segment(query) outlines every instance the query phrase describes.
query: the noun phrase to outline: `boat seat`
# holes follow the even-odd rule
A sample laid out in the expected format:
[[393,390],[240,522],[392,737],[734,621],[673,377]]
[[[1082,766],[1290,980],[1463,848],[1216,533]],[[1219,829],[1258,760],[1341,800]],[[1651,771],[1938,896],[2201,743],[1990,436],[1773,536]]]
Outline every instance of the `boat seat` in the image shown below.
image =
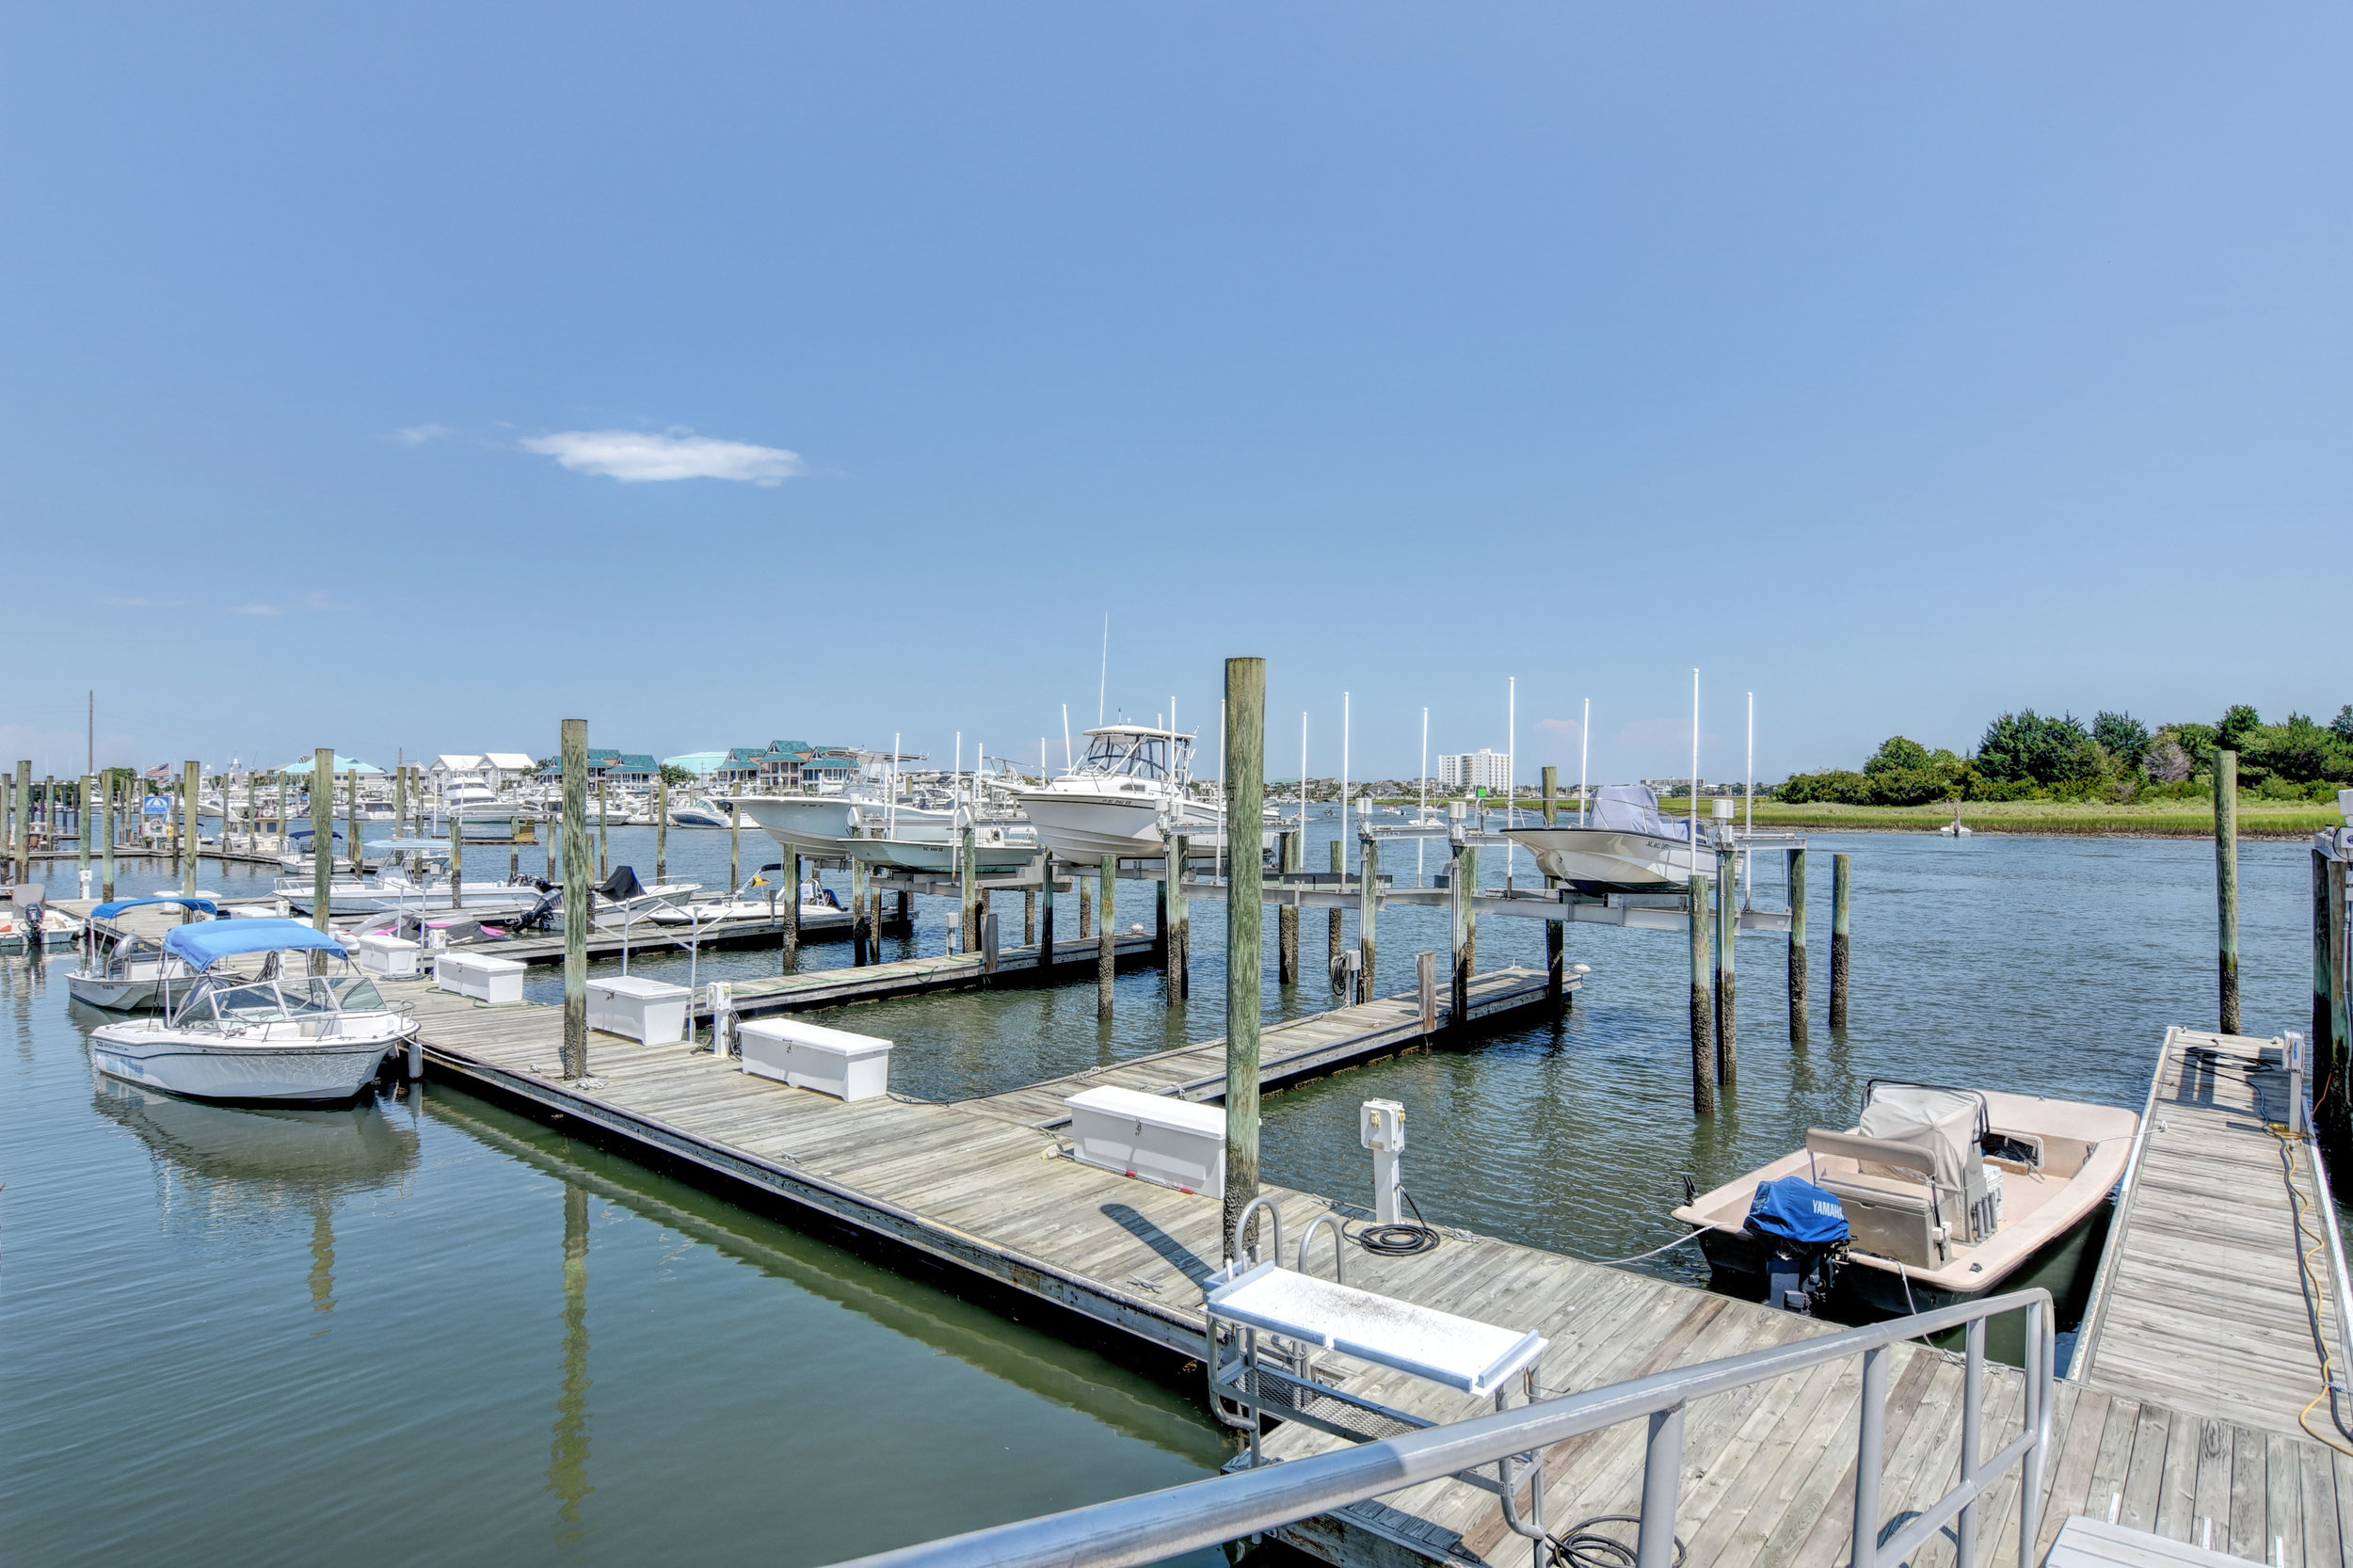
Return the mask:
[[[1812,1180],[1838,1198],[1849,1225],[1852,1249],[1920,1268],[1938,1268],[1950,1261],[1949,1240],[1945,1238],[1934,1187],[1932,1156],[1910,1144],[1814,1128],[1806,1134],[1806,1147],[1813,1165]],[[1825,1169],[1825,1160],[1835,1160],[1851,1168]]]

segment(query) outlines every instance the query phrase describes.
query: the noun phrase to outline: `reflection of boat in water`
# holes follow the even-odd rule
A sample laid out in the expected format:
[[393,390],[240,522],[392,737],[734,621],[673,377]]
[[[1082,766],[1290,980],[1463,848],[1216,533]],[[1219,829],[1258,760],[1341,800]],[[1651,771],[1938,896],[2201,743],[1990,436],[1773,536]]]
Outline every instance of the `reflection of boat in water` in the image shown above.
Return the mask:
[[1660,818],[1656,792],[1646,785],[1609,786],[1597,791],[1587,824],[1545,826],[1540,824],[1504,828],[1504,837],[1529,850],[1543,872],[1581,892],[1592,894],[1668,892],[1688,889],[1695,870],[1713,872],[1712,851],[1705,864],[1695,867],[1690,821],[1670,822]]
[[1920,1311],[1981,1298],[2069,1241],[2121,1178],[2139,1120],[2130,1110],[2027,1096],[1875,1080],[1866,1086],[1859,1125],[1844,1131],[1812,1128],[1801,1148],[1677,1208],[1673,1217],[1696,1227],[1720,1289],[1781,1305],[1786,1290],[1821,1302],[1834,1293],[1884,1312]]
[[336,1108],[248,1107],[203,1103],[103,1076],[97,1079],[93,1101],[96,1111],[134,1133],[161,1158],[184,1174],[229,1181],[280,1184],[306,1194],[355,1192],[383,1187],[404,1175],[417,1160],[416,1133],[387,1117],[371,1100]]

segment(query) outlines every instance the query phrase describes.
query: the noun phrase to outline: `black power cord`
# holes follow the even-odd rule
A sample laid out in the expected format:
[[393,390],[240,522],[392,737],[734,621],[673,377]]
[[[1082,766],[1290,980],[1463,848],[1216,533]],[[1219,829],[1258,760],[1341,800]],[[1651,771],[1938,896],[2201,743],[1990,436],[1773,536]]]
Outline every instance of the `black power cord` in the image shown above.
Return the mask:
[[1415,1215],[1413,1223],[1379,1224],[1363,1226],[1353,1233],[1353,1239],[1369,1252],[1385,1256],[1413,1256],[1435,1250],[1440,1244],[1440,1234],[1424,1221],[1408,1191],[1400,1186],[1399,1192]]
[[[1634,1568],[1637,1559],[1635,1546],[1593,1528],[1610,1522],[1640,1526],[1639,1514],[1594,1515],[1550,1538],[1551,1560],[1555,1568]],[[1686,1544],[1679,1537],[1674,1540],[1674,1568],[1681,1568],[1686,1557]]]

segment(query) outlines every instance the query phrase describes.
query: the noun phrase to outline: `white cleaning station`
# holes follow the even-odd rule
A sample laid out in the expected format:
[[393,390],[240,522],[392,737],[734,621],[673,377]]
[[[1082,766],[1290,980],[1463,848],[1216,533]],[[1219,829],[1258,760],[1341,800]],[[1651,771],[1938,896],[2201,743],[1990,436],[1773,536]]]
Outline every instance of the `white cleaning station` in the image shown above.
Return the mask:
[[[1204,1306],[1209,1331],[1208,1370],[1213,1407],[1224,1423],[1249,1433],[1249,1449],[1227,1468],[1254,1467],[1261,1464],[1260,1436],[1265,1416],[1299,1422],[1353,1442],[1374,1441],[1437,1423],[1345,1391],[1318,1375],[1319,1353],[1350,1357],[1476,1396],[1492,1396],[1497,1411],[1508,1408],[1514,1383],[1532,1403],[1546,1339],[1537,1333],[1489,1324],[1345,1285],[1346,1231],[1338,1213],[1319,1214],[1300,1241],[1296,1269],[1283,1267],[1281,1217],[1271,1200],[1261,1196],[1243,1208],[1231,1240],[1235,1256],[1205,1284]],[[1499,1463],[1496,1474],[1465,1471],[1455,1478],[1500,1496],[1505,1521],[1515,1533],[1535,1542],[1540,1564],[1545,1548],[1541,1483],[1532,1488],[1529,1516],[1522,1518],[1516,1502],[1535,1456],[1528,1453]],[[1307,1272],[1308,1249],[1317,1232],[1332,1226],[1335,1280],[1327,1282]],[[1263,1256],[1243,1247],[1260,1210],[1273,1245]]]

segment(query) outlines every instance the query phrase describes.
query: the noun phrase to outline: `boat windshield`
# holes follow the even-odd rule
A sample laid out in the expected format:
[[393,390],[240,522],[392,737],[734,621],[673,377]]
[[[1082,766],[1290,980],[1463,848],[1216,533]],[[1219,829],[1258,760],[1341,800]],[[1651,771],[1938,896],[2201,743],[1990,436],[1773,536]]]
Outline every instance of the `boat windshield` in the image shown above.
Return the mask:
[[1166,781],[1171,776],[1170,743],[1166,737],[1126,734],[1097,734],[1078,772],[1101,776],[1128,776]]
[[369,978],[356,975],[286,977],[283,982],[262,979],[229,984],[207,982],[183,1003],[174,1026],[200,1029],[252,1025],[328,1014],[384,1011],[383,1000]]

